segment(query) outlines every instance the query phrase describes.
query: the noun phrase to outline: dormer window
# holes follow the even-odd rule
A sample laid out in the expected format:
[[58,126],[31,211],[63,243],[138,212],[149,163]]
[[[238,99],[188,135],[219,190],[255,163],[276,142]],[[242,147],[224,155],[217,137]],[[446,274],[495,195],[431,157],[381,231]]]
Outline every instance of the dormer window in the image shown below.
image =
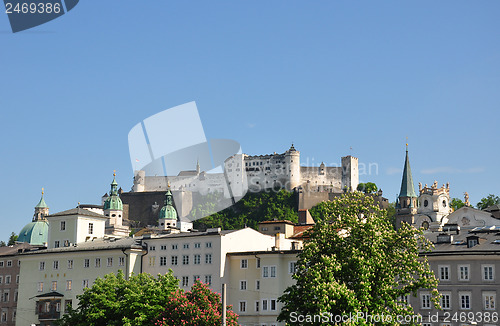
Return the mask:
[[467,237],[467,247],[470,248],[471,248],[479,244],[479,238],[476,236],[471,236]]

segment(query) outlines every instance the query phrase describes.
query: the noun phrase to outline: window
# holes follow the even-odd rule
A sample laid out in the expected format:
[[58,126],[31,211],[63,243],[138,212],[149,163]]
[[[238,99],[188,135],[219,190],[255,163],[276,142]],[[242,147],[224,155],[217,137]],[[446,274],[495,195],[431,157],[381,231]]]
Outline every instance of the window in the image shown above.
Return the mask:
[[188,265],[189,263],[189,255],[183,255],[183,265]]
[[483,273],[483,280],[488,281],[494,280],[494,269],[493,265],[482,265]]
[[10,261],[7,261],[7,267],[12,267],[12,260],[8,260]]
[[61,221],[60,224],[60,231],[65,231],[66,229],[66,225],[65,221]]
[[483,306],[484,310],[495,310],[496,306],[495,302],[496,300],[496,296],[495,292],[483,292]]
[[291,261],[293,262],[289,262],[289,274],[294,274],[296,271],[296,261]]
[[0,284],[4,283],[3,282],[3,276],[0,276]]
[[441,306],[444,310],[449,309],[451,309],[451,294],[449,293],[440,293],[442,294],[441,301]]
[[260,280],[256,280],[255,286],[256,290],[260,290]]
[[22,266],[21,265],[21,261],[19,259],[17,262],[18,267]]
[[421,294],[421,308],[424,309],[430,309],[431,307],[430,294],[426,293],[422,293],[424,294]]
[[66,290],[69,291],[72,289],[72,280],[67,280],[66,283]]
[[69,240],[64,240],[64,247],[69,247],[70,245],[70,244]]
[[212,255],[210,254],[206,254],[205,257],[205,263],[207,264],[211,264],[212,262]]
[[17,302],[18,300],[18,290],[16,289],[14,293],[14,302]]
[[56,312],[60,312],[61,305],[60,302],[56,302],[56,307],[55,308]]
[[155,260],[156,257],[152,256],[154,257],[149,257],[149,266],[155,266],[155,262],[156,258]]
[[247,269],[248,267],[248,260],[246,259],[242,259],[241,262],[240,267],[241,265],[241,269]]
[[268,278],[269,276],[269,266],[263,266],[262,271],[262,277],[264,278]]
[[73,306],[72,305],[72,300],[65,300],[64,304],[64,308],[66,312],[68,311],[69,307]]
[[0,261],[0,268],[3,268],[4,266],[4,261]]
[[84,259],[84,268],[88,268],[90,265],[90,259]]
[[280,226],[276,226],[275,225],[274,230],[277,231],[281,230],[281,227]]
[[89,223],[88,229],[88,233],[91,234],[93,234],[93,230],[94,228],[93,223]]
[[257,258],[256,261],[256,267],[258,270],[261,266],[261,262],[260,258]]
[[470,293],[459,293],[460,303],[460,309],[462,309],[466,310],[470,309],[471,304],[470,299]]
[[51,291],[57,291],[57,281],[52,281],[51,286]]
[[193,282],[199,281],[200,280],[200,276],[198,275],[194,275],[193,278]]
[[205,283],[209,285],[211,285],[212,281],[212,276],[210,275],[205,275]]
[[112,267],[113,263],[113,259],[112,257],[108,257],[107,260],[107,267]]
[[195,243],[194,246],[194,248],[198,249],[201,248],[201,243]]
[[189,285],[189,277],[187,276],[183,276],[182,279],[182,286],[186,287],[187,286]]
[[459,265],[458,268],[458,279],[461,281],[468,281],[469,279],[469,265]]
[[172,250],[177,250],[178,249],[178,245],[176,244],[172,244]]
[[442,280],[449,280],[449,266],[440,266],[438,267],[439,271],[439,279]]
[[54,246],[55,248],[59,248],[60,246],[60,242],[61,241],[57,240],[54,242]]
[[160,259],[160,266],[166,266],[167,264],[167,257],[165,256],[161,256]]
[[38,282],[37,288],[38,292],[43,292],[43,282]]
[[276,266],[270,266],[270,276],[271,278],[275,278],[276,276]]
[[240,301],[239,304],[239,312],[246,312],[246,301]]
[[11,282],[11,276],[10,275],[6,275],[5,278],[5,284],[10,284]]
[[95,266],[96,268],[100,268],[101,266],[101,260],[100,258],[96,258],[95,261]]
[[270,309],[271,311],[275,311],[277,310],[276,299],[271,299],[270,302]]
[[82,287],[84,288],[88,288],[89,286],[89,281],[88,279],[84,279],[82,283]]
[[197,254],[195,254],[194,257],[194,264],[200,264],[201,260],[201,255]]
[[160,248],[160,250],[167,250],[166,247],[168,246],[164,245],[161,245]]
[[151,251],[155,251],[156,249],[156,247],[154,246],[150,246],[149,249]]
[[59,262],[60,261],[57,260],[53,261],[53,268],[54,270],[58,270],[59,266]]
[[259,303],[261,302],[257,301],[255,303],[255,312],[259,312]]
[[0,320],[2,323],[7,322],[7,311],[2,309],[1,316]]
[[240,283],[240,290],[247,290],[247,281],[245,280],[241,280]]
[[189,243],[184,243],[183,245],[183,249],[189,249]]
[[263,299],[262,302],[262,309],[263,311],[267,311],[268,309],[268,301],[267,299]]
[[43,262],[39,262],[39,270],[44,270],[45,268],[45,262],[41,261]]
[[16,275],[16,284],[19,284],[20,275],[18,275],[20,274]]
[[178,263],[178,257],[176,256],[172,256],[171,259],[171,265],[177,265]]
[[206,248],[212,248],[212,243],[210,242],[206,242]]
[[9,300],[9,294],[10,296],[9,290],[5,290],[3,294],[3,300],[1,301],[5,302],[9,302],[10,298]]
[[119,257],[119,266],[124,266],[125,264],[125,257]]

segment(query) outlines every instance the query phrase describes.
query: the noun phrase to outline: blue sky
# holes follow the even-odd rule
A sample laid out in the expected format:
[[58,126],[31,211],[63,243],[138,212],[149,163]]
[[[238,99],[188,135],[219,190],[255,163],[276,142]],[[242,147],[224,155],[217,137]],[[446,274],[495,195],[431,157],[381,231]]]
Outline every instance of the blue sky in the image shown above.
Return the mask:
[[102,195],[109,190],[113,170],[117,169],[117,180],[126,191],[132,186],[132,169],[128,153],[127,134],[134,125],[155,113],[186,102],[196,100],[207,138],[232,138],[240,142],[245,153],[260,154],[285,151],[293,141],[304,162],[339,164],[341,156],[352,154],[365,164],[373,163],[371,174],[361,176],[361,181],[373,181],[382,188],[386,197],[393,201],[400,188],[406,136],[409,140],[411,164],[415,183],[450,182],[452,197],[462,197],[467,190],[473,203],[490,193],[499,194],[498,159],[500,84],[500,2],[496,1],[210,1],[115,1],[82,1],[69,13],[51,22],[24,32],[12,34],[6,14],[0,12],[0,33],[2,70],[0,74],[1,159],[0,216],[3,225],[0,238],[6,240],[11,231],[17,232],[31,220],[42,186],[52,213],[75,207],[78,202],[99,204]]

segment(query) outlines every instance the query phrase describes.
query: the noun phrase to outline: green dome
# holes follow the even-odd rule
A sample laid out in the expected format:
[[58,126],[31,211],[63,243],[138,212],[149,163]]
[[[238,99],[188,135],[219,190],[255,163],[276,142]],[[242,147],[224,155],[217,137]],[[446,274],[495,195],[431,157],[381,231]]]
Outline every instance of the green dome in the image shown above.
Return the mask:
[[48,222],[44,221],[36,221],[28,224],[23,228],[19,234],[17,241],[20,242],[26,242],[32,245],[43,245],[47,243],[48,239]]
[[161,209],[159,218],[162,219],[177,220],[177,214],[176,210],[173,205],[172,196],[170,189],[168,189],[165,200],[164,204],[165,204]]
[[123,204],[118,194],[117,185],[118,187],[118,185],[115,179],[116,174],[114,174],[114,177],[111,186],[110,196],[105,200],[103,209],[106,210],[123,210]]

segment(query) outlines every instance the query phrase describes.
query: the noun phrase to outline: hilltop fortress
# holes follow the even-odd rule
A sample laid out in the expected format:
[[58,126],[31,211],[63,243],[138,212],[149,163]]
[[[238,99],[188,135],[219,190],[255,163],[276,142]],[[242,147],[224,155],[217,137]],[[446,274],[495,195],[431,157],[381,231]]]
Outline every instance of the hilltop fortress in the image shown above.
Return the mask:
[[145,192],[166,191],[169,182],[172,191],[196,191],[204,194],[214,192],[222,192],[226,198],[244,196],[241,185],[247,184],[249,191],[255,192],[275,188],[286,189],[290,191],[300,187],[308,192],[321,192],[325,191],[338,193],[355,190],[359,182],[358,165],[358,159],[351,156],[341,157],[341,167],[326,167],[324,163],[316,167],[300,166],[300,152],[296,150],[293,145],[283,154],[255,155],[237,154],[225,160],[223,173],[208,173],[201,171],[198,163],[195,170],[182,171],[176,176],[147,176],[144,170],[135,171],[132,192]]

